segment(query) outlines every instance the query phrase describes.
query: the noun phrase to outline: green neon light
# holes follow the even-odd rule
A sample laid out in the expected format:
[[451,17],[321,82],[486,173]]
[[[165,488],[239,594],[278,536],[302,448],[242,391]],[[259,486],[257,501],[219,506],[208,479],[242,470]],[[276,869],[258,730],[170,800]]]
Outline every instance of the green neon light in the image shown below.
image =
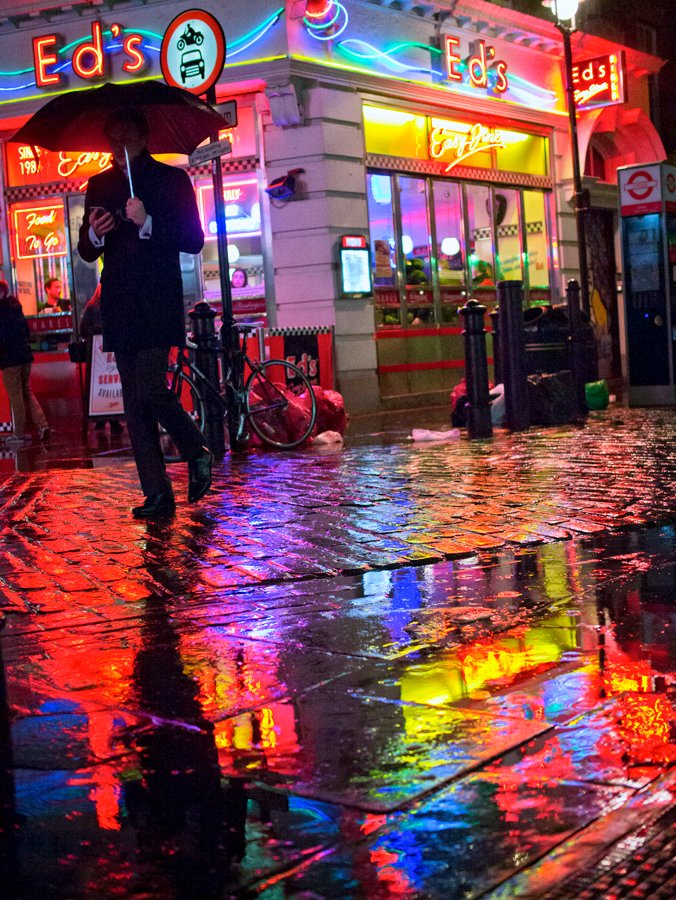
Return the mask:
[[[322,59],[320,64],[315,57],[309,57],[302,54],[295,54],[289,58],[330,68],[370,75],[376,78],[418,85],[432,91],[446,95],[455,93],[450,87],[412,78],[405,78],[401,75],[381,72],[374,73],[372,69],[365,66],[353,66],[327,59]],[[524,104],[501,97],[497,102],[502,106],[516,107],[522,109]],[[567,117],[568,113],[564,111],[546,110],[549,116]],[[342,52],[346,52],[344,48],[340,47]]]

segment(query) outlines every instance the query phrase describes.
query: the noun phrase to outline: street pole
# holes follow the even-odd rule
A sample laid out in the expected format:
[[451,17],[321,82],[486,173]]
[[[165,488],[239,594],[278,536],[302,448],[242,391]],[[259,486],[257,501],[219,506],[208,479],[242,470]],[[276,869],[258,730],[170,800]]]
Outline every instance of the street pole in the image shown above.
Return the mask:
[[[238,363],[239,358],[236,352],[239,348],[239,341],[234,325],[232,297],[229,270],[226,215],[221,160],[220,156],[212,159],[212,175],[214,194],[214,203],[217,231],[217,245],[222,312],[221,345],[226,372],[233,372],[233,384],[239,384],[235,367]],[[230,391],[226,390],[227,421],[232,445],[232,437],[237,425],[236,399]],[[213,107],[216,103],[216,89],[213,85],[206,93],[206,99]],[[218,132],[211,136],[211,141],[218,141]]]
[[586,218],[588,203],[582,184],[573,78],[573,66],[571,36],[575,26],[566,26],[559,18],[556,5],[554,5],[555,23],[563,38],[567,103],[572,151],[574,194],[574,208],[576,220],[582,309],[586,315],[590,316],[589,277],[587,253]]

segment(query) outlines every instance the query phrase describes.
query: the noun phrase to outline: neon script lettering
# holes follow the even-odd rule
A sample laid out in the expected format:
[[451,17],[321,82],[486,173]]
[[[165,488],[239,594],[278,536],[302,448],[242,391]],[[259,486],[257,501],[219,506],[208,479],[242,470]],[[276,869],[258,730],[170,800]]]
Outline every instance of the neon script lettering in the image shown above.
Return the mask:
[[[100,22],[92,22],[90,34],[91,39],[78,44],[73,52],[71,60],[73,72],[84,81],[102,77],[107,75],[103,32]],[[33,62],[37,87],[51,87],[63,84],[63,75],[51,69],[59,62],[58,52],[60,40],[59,36],[53,33],[33,38]],[[127,57],[122,66],[124,71],[132,74],[141,71],[146,66],[146,59],[142,51],[142,35],[134,33],[122,36],[122,51]],[[114,23],[109,30],[113,39],[118,39],[123,33],[123,26]]]
[[83,152],[76,155],[72,156],[62,150],[59,154],[58,173],[64,178],[69,178],[82,167],[93,163],[97,163],[100,170],[107,169],[111,163],[112,154],[100,152]]
[[[508,90],[509,84],[507,76],[507,62],[501,59],[497,59],[495,48],[482,40],[477,40],[470,48],[470,55],[466,60],[467,75],[469,84],[473,87],[479,89],[490,89],[496,93],[501,94]],[[459,54],[460,40],[452,35],[445,35],[444,56],[447,76],[450,81],[463,82],[464,78],[463,73],[459,70],[459,66],[463,61],[463,57]],[[494,80],[488,77],[495,73],[495,83],[488,83]]]
[[504,135],[500,129],[492,128],[481,123],[474,123],[467,133],[452,131],[443,127],[434,128],[430,135],[429,148],[430,156],[436,160],[449,155],[453,157],[445,170],[448,171],[468,157],[482,150],[504,147]]

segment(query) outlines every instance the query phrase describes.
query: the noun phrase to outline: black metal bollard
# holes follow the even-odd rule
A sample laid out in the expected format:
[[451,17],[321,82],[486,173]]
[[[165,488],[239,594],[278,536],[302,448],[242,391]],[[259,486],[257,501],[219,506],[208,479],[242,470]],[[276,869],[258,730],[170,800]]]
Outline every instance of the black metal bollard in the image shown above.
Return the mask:
[[488,315],[491,321],[492,337],[492,349],[494,377],[494,384],[499,384],[503,383],[502,369],[500,357],[499,338],[499,307],[496,306]]
[[486,438],[492,436],[492,427],[490,405],[488,370],[484,322],[485,307],[473,298],[459,311],[463,317],[465,327],[463,331],[465,352],[465,370],[468,404],[466,408],[468,433],[470,438]]
[[530,425],[530,416],[526,367],[524,322],[523,317],[523,293],[522,282],[517,280],[498,281],[497,290],[499,310],[499,353],[504,387],[505,407],[505,422],[508,428],[513,431],[526,430]]
[[574,383],[578,414],[584,417],[588,412],[588,408],[586,403],[585,392],[587,362],[581,308],[581,289],[579,283],[575,280],[570,280],[566,285],[567,308],[569,328],[569,361]]
[[[218,363],[220,343],[215,330],[215,322],[216,314],[206,301],[199,301],[189,313],[192,324],[192,340],[197,346],[195,353],[195,363],[218,394],[220,387]],[[205,423],[204,434],[208,445],[216,457],[223,457],[225,453],[225,446],[223,412],[219,403],[205,390],[202,398],[205,411]]]

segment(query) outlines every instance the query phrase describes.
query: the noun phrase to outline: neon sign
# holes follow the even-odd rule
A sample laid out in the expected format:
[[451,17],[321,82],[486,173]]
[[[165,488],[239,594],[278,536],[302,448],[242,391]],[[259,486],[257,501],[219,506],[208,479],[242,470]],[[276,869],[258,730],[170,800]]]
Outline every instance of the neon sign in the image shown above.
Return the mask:
[[572,71],[575,104],[578,109],[589,109],[625,103],[624,78],[624,62],[622,53],[613,53],[601,57],[597,57],[574,65]]
[[16,187],[32,184],[44,184],[77,178],[84,182],[93,175],[108,168],[111,164],[112,154],[101,152],[70,152],[66,151],[52,152],[37,147],[33,148],[26,145],[7,143],[6,148],[7,172],[7,182],[9,187]]
[[65,224],[64,209],[61,203],[23,209],[15,209],[14,217],[17,257],[21,259],[26,259],[66,255]]
[[[102,26],[100,22],[93,22],[90,31],[91,40],[84,40],[78,44],[72,55],[71,62],[74,73],[84,80],[103,77],[106,73]],[[63,80],[61,73],[52,69],[59,61],[58,57],[62,50],[58,46],[59,36],[53,33],[33,38],[33,60],[37,87],[50,87],[60,85]],[[122,65],[124,71],[131,74],[139,73],[146,66],[146,59],[142,50],[142,36],[136,32],[123,35],[121,49],[128,57]],[[123,32],[123,27],[118,24],[112,24],[110,31],[112,38],[117,39]]]
[[466,63],[458,52],[461,40],[451,35],[445,35],[444,42],[444,57],[446,69],[446,74],[449,80],[455,82],[462,82],[464,77],[459,67],[465,63],[470,86],[479,89],[490,89],[496,93],[501,94],[508,90],[507,65],[506,61],[496,58],[495,48],[481,39],[476,41],[470,48],[471,56],[467,58]]
[[505,147],[505,136],[503,131],[477,122],[470,126],[466,132],[459,132],[443,126],[434,127],[430,132],[429,145],[430,158],[441,159],[451,156],[451,160],[448,164],[445,171],[449,171],[465,159],[474,154],[488,149]]

